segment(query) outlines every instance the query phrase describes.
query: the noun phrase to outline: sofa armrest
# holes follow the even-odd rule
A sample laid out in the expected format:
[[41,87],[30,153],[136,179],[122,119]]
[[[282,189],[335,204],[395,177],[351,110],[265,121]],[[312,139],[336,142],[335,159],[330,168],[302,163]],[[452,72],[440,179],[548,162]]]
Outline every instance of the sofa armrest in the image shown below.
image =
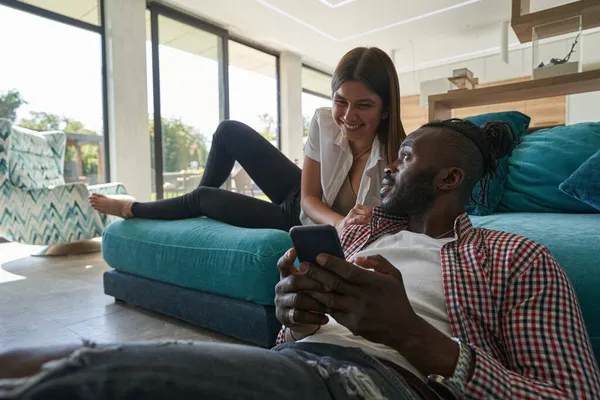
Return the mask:
[[115,182],[117,183],[110,183],[94,185],[88,187],[90,194],[95,194],[93,193],[105,195],[123,194],[127,194],[125,186],[121,183]]
[[100,236],[104,228],[109,222],[108,217],[92,209],[89,203],[89,192],[86,185],[79,183],[74,183],[46,188],[24,189],[14,188],[8,192],[8,200],[0,210],[0,235],[11,241],[35,245],[50,245],[71,243],[76,241],[85,240]]
[[11,144],[11,139],[10,135],[12,128],[12,122],[6,119],[0,118],[0,195],[2,195],[2,191],[5,190],[2,186],[8,185],[9,157],[9,151]]

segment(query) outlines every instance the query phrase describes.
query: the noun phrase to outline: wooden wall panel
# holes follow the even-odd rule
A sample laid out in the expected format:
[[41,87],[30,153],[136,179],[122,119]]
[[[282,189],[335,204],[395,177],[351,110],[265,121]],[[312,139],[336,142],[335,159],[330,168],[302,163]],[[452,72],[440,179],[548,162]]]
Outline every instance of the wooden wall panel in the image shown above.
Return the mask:
[[401,97],[401,119],[406,133],[409,134],[423,125],[428,122],[428,116],[427,109],[420,107],[420,95],[409,96]]
[[548,127],[566,124],[566,96],[555,97],[533,100],[525,102],[525,114],[531,116],[531,121],[530,126],[538,128],[541,127]]
[[[452,118],[461,118],[490,112],[519,111],[531,117],[531,122],[530,126],[536,128],[549,126],[566,125],[566,96],[555,97],[532,100],[498,104],[485,106],[471,107],[452,110]],[[401,98],[401,116],[406,132],[410,133],[428,121],[428,109],[420,107],[420,95],[414,95],[412,96],[406,96]],[[479,87],[486,87],[519,82],[530,80],[532,77],[523,77],[479,85]]]

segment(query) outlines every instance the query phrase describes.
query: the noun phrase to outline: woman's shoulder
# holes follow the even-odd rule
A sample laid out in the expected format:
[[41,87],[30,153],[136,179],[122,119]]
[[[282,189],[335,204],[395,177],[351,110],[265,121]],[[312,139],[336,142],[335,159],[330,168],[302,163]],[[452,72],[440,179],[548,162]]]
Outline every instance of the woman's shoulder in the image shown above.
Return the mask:
[[321,135],[335,137],[339,130],[333,118],[332,111],[332,107],[323,107],[316,110],[313,118],[318,124]]
[[320,125],[324,123],[334,123],[332,112],[332,108],[330,107],[322,107],[316,109],[312,120],[316,120],[319,124]]
[[317,108],[315,112],[315,118],[328,118],[331,120],[333,120],[332,113],[332,107],[320,107],[322,108]]

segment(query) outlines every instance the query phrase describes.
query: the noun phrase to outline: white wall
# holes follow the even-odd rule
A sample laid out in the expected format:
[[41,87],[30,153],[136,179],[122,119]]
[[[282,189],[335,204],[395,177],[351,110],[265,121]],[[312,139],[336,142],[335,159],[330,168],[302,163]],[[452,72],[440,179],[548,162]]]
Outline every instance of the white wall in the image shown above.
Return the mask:
[[[452,69],[467,67],[479,78],[480,83],[486,83],[532,75],[532,56],[531,43],[522,48],[517,48],[510,51],[509,64],[505,64],[500,57],[499,50],[494,54],[479,57],[399,74],[400,87],[402,96],[419,94],[419,86],[422,81],[448,77],[452,74]],[[596,121],[600,120],[600,92],[567,96],[567,123],[573,123],[585,120],[591,120]],[[600,69],[600,32],[582,34],[583,64],[583,70]],[[548,60],[553,57],[562,57],[567,54],[573,39],[561,39],[561,40],[540,45],[540,57],[544,60]]]
[[107,81],[108,87],[110,162],[111,181],[124,183],[129,193],[141,202],[150,200],[151,188],[150,138],[148,128],[146,53],[146,27],[145,20],[146,0],[105,0],[105,18],[107,61]]
[[593,122],[600,121],[600,91],[596,92],[593,92],[567,96],[567,101],[566,105],[567,109],[567,117],[566,121],[567,125],[583,122]]

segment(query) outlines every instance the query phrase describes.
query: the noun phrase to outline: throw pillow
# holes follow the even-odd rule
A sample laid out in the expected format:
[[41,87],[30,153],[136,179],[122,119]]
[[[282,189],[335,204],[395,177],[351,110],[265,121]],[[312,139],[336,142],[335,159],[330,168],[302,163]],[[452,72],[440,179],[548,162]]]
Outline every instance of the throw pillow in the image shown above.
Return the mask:
[[563,192],[591,206],[600,211],[600,150],[599,150],[580,166],[568,179],[561,183],[559,189]]
[[[480,199],[481,184],[477,183],[473,190],[471,198],[465,208],[468,213],[474,215],[487,215],[492,214],[497,207],[501,200],[507,176],[509,155],[499,161],[497,169],[493,179],[489,183],[488,193],[484,193],[482,199]],[[464,118],[480,126],[491,121],[499,121],[508,123],[511,127],[515,135],[515,142],[518,142],[528,129],[530,121],[530,117],[520,112],[513,111],[507,112],[490,113]]]
[[508,212],[536,212],[591,213],[598,212],[595,208],[564,193],[559,188],[560,184],[571,176],[583,163],[600,149],[600,122],[584,123],[539,130],[524,137],[521,144],[516,148],[509,160],[508,175],[503,196],[497,211]]

